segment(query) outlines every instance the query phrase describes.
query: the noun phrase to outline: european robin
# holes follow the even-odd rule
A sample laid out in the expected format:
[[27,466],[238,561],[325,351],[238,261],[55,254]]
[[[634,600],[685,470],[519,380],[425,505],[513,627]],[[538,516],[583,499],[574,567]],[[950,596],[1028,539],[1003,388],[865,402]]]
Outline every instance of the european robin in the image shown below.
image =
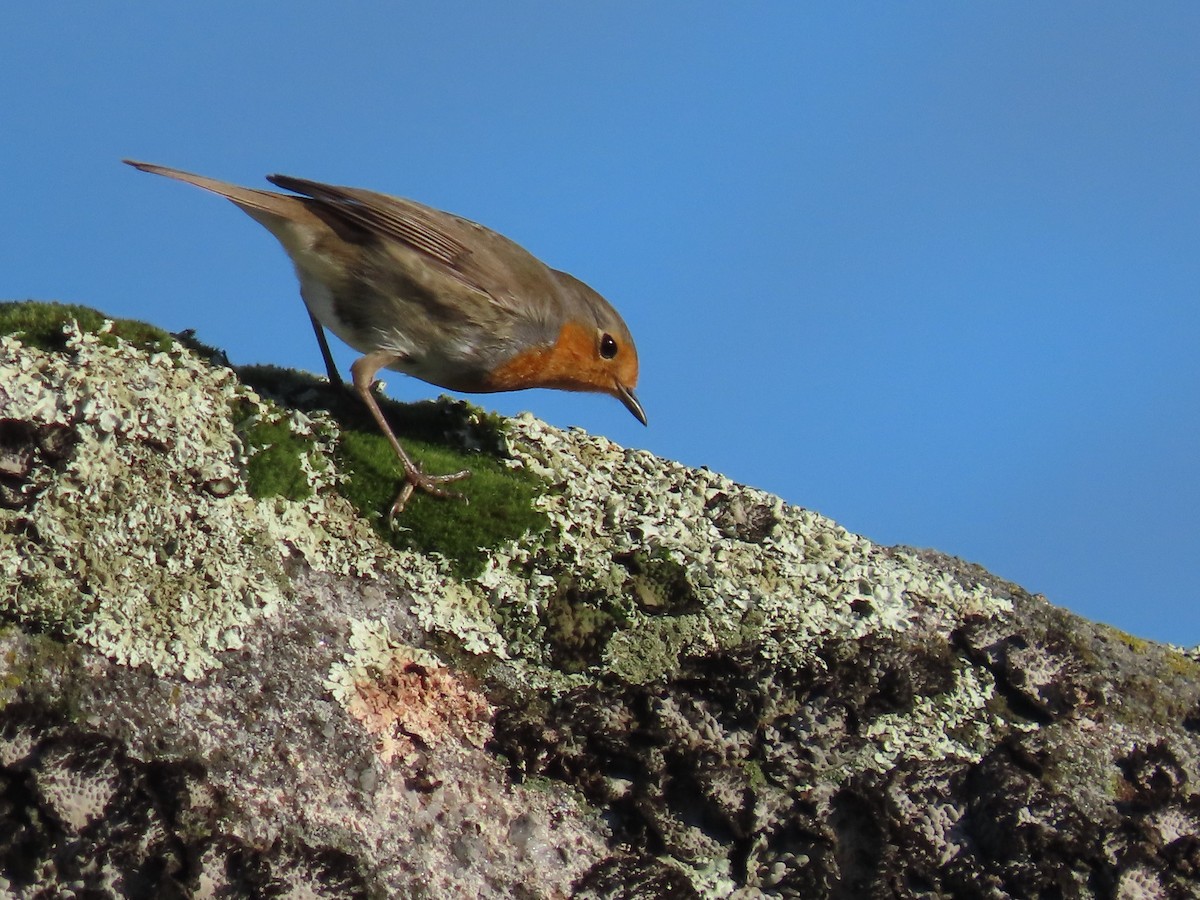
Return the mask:
[[469,470],[445,475],[425,474],[405,451],[380,410],[372,391],[379,369],[393,369],[447,389],[463,392],[489,392],[539,388],[600,392],[616,396],[643,425],[648,420],[633,391],[638,378],[638,353],[624,320],[601,295],[571,275],[550,268],[514,242],[472,221],[408,200],[368,191],[277,175],[267,180],[292,194],[243,187],[162,166],[124,160],[140,170],[180,180],[224,196],[271,232],[291,257],[331,383],[341,385],[324,332],[326,328],[363,355],[350,366],[354,388],[393,447],[404,468],[405,482],[387,515],[399,514],[415,488],[440,497],[457,496],[443,485],[469,476]]

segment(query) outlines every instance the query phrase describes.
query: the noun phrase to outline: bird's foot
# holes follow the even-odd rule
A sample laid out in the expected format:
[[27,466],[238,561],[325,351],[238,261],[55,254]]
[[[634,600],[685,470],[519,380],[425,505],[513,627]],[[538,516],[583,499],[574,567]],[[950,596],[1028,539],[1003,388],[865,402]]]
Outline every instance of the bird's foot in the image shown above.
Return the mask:
[[441,475],[428,475],[415,466],[406,468],[404,485],[391,505],[386,517],[389,526],[395,517],[401,513],[409,499],[416,490],[441,498],[468,500],[463,494],[442,486],[471,476],[470,470],[463,470],[456,473]]

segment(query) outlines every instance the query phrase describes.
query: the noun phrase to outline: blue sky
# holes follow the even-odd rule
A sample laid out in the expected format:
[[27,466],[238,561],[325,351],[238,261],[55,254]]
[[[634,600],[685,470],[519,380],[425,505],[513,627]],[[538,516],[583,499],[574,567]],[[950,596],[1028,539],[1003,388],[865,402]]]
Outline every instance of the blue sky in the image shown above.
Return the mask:
[[[253,185],[273,171],[404,195],[484,222],[598,288],[622,311],[639,344],[645,430],[612,398],[533,392],[480,398],[505,414],[529,409],[555,424],[579,426],[782,495],[879,542],[929,546],[976,561],[1058,604],[1148,638],[1199,644],[1200,488],[1200,6],[1193,3],[813,4],[604,3],[208,4],[178,5],[10,4],[0,18],[0,297],[75,301],[173,329],[192,328],[237,361],[322,369],[287,259],[268,233],[226,202],[119,165],[126,155]],[[437,390],[394,373],[388,393],[405,401]]]

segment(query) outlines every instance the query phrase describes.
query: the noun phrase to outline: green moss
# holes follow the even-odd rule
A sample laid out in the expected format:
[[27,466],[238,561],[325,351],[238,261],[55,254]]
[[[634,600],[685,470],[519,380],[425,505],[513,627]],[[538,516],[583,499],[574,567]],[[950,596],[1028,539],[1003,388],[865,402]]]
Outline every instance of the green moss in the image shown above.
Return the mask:
[[[80,305],[49,302],[22,301],[18,302],[0,302],[0,333],[17,335],[25,344],[49,351],[61,351],[67,346],[63,329],[73,319],[84,332],[99,332],[108,316],[96,310]],[[152,352],[169,350],[173,342],[171,335],[162,329],[138,321],[125,319],[113,319],[112,329],[102,336],[102,343],[113,347],[118,337]]]
[[480,453],[466,453],[405,436],[403,444],[416,463],[432,475],[470,469],[471,478],[450,485],[466,499],[439,498],[416,491],[391,526],[385,516],[402,483],[403,471],[390,443],[378,432],[347,430],[342,433],[336,450],[340,470],[349,477],[339,488],[383,538],[399,548],[439,553],[448,558],[459,577],[470,577],[482,571],[489,550],[530,532],[539,532],[548,525],[545,515],[534,507],[534,499],[545,489],[541,482],[530,475],[508,469],[499,460]]
[[448,486],[467,499],[444,499],[416,492],[390,526],[385,517],[402,484],[403,473],[396,454],[352,389],[333,386],[313,375],[267,366],[239,367],[240,378],[263,395],[307,413],[319,411],[331,413],[342,431],[336,450],[337,468],[348,477],[338,488],[386,541],[398,548],[438,553],[450,560],[458,577],[470,577],[481,572],[490,550],[529,532],[540,532],[549,525],[546,516],[534,507],[534,500],[547,489],[539,479],[523,471],[509,469],[502,461],[507,452],[503,418],[462,401],[447,399],[402,405],[378,396],[378,403],[407,451],[426,472],[437,475],[469,469],[472,477]]
[[314,449],[313,441],[292,431],[286,419],[268,421],[252,416],[235,426],[250,453],[246,468],[247,491],[257,499],[278,496],[295,501],[304,500],[312,495],[312,488],[301,460]]

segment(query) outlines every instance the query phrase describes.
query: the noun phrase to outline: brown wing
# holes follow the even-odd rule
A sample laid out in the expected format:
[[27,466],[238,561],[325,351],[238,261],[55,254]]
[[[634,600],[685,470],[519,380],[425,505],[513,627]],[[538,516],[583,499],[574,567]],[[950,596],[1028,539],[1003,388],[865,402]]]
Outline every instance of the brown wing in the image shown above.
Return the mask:
[[498,272],[494,271],[497,260],[496,247],[480,246],[482,255],[466,245],[465,241],[486,245],[502,241],[523,255],[523,250],[490,230],[469,221],[415,202],[361,189],[338,186],[282,175],[269,175],[268,180],[277,186],[318,200],[344,219],[369,233],[404,245],[445,267],[451,275],[468,286],[499,299],[496,284]]

